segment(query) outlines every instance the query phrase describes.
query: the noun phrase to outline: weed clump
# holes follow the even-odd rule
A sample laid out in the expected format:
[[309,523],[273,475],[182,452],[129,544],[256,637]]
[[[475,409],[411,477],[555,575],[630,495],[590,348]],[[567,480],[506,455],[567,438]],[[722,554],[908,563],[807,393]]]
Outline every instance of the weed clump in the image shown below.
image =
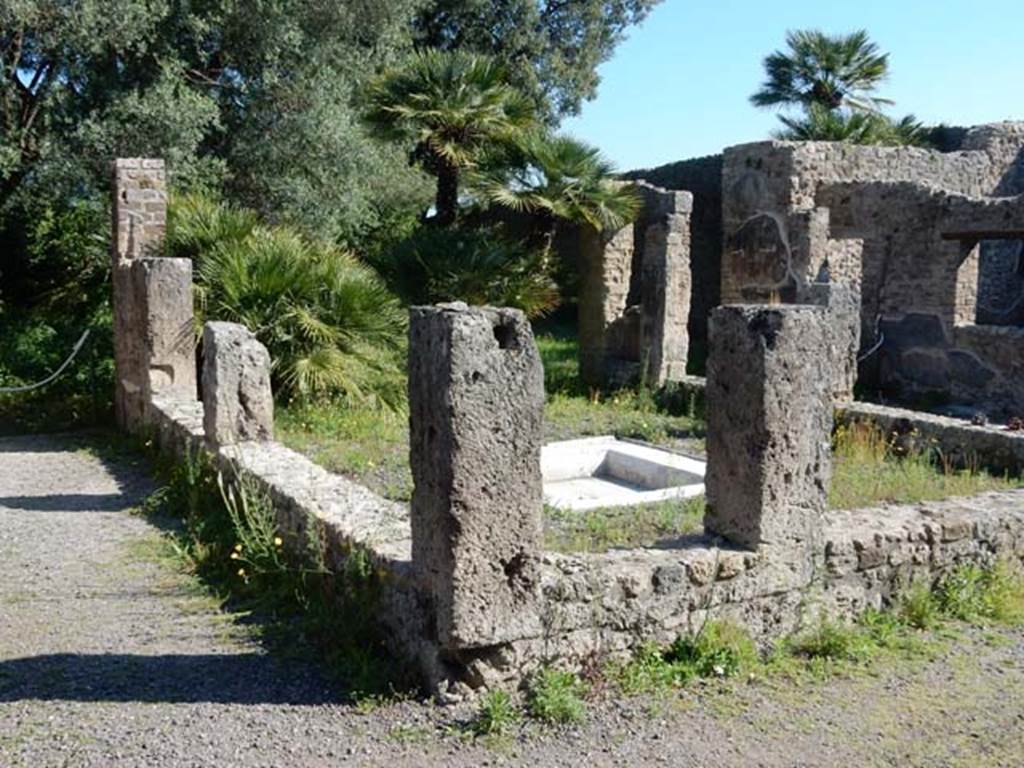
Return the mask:
[[529,713],[535,718],[551,724],[569,724],[581,722],[585,716],[586,710],[584,700],[585,686],[579,678],[571,672],[561,671],[551,668],[544,668],[533,677],[529,687],[527,700]]
[[482,700],[476,717],[471,725],[472,732],[478,736],[492,736],[503,735],[516,723],[520,720],[520,714],[511,695],[507,692],[502,690],[494,690],[485,695]]

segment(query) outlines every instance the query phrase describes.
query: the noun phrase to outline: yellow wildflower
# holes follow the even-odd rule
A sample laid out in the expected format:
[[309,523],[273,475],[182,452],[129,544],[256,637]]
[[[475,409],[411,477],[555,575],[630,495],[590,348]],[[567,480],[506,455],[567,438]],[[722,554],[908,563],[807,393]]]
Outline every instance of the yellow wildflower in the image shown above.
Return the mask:
[[242,547],[241,543],[239,543],[235,545],[235,551],[237,552],[241,552],[243,548]]
[[280,548],[283,544],[283,540],[279,537],[275,537],[274,540],[274,545]]

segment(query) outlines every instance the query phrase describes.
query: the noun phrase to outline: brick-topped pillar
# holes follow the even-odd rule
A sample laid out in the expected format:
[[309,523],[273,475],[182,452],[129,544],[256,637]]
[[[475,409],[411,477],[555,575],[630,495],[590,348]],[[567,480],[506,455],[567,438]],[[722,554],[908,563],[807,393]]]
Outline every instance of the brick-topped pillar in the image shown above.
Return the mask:
[[160,258],[166,225],[167,196],[164,164],[161,159],[117,159],[113,171],[114,195],[112,245],[115,371],[115,416],[120,427],[135,432],[146,426],[147,406],[155,394],[170,394],[194,401],[197,397],[193,331],[192,264],[188,259]]
[[818,544],[831,476],[832,378],[827,371],[830,362],[826,310],[806,305],[732,305],[717,308],[711,313],[707,380],[708,450],[706,530],[744,548],[769,551],[778,562],[785,561],[805,578],[811,555]]
[[469,307],[458,303],[411,309],[409,360],[410,459],[415,486],[411,506],[413,568],[435,606],[437,639],[442,646],[452,650],[488,646],[541,634],[538,606],[542,523],[541,438],[544,395],[542,366],[529,323],[519,310]]

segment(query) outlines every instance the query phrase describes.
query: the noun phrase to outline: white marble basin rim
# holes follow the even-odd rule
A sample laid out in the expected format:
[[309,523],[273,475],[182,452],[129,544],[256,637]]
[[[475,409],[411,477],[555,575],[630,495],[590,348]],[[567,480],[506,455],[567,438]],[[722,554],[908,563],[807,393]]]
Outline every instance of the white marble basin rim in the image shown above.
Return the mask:
[[609,435],[550,443],[542,448],[541,462],[545,503],[558,509],[579,510],[645,504],[669,499],[694,497],[704,493],[705,462],[654,446],[619,439]]

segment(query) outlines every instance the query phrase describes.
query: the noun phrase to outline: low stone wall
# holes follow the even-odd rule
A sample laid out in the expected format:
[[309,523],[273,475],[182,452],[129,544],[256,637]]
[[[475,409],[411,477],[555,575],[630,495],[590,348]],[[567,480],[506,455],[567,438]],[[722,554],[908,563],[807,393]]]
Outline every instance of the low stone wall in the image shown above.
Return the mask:
[[[269,496],[288,545],[302,552],[312,539],[339,575],[354,551],[366,553],[375,569],[377,618],[392,649],[419,671],[425,688],[443,695],[464,695],[482,687],[515,686],[532,670],[550,664],[579,668],[601,657],[623,655],[647,642],[667,642],[700,628],[709,617],[737,619],[763,642],[793,631],[821,609],[846,617],[888,600],[916,579],[933,579],[957,563],[1024,557],[1024,490],[924,505],[841,512],[825,511],[834,379],[829,373],[832,318],[828,306],[733,306],[718,308],[712,317],[707,407],[710,413],[707,532],[646,548],[573,555],[543,551],[540,446],[543,376],[530,327],[520,311],[452,305],[414,308],[410,328],[411,457],[416,485],[411,509],[386,500],[269,439],[273,431],[268,355],[248,329],[224,322],[205,325],[202,399],[173,387],[150,392],[135,430],[150,433],[171,456],[207,451],[221,472],[245,475]],[[187,271],[173,271],[179,282],[171,296],[190,293]],[[116,331],[148,336],[164,326],[144,324]],[[133,293],[115,293],[115,302],[133,301]],[[846,411],[866,416],[871,409],[855,405]],[[696,390],[700,380],[687,376],[683,386]]]
[[873,423],[888,434],[895,434],[910,446],[935,447],[942,451],[942,455],[957,465],[984,468],[996,473],[1008,472],[1015,475],[1024,472],[1024,432],[1010,431],[1003,427],[986,425],[974,425],[963,420],[924,412],[855,401],[844,406],[839,413],[841,419],[848,421],[860,421]]

